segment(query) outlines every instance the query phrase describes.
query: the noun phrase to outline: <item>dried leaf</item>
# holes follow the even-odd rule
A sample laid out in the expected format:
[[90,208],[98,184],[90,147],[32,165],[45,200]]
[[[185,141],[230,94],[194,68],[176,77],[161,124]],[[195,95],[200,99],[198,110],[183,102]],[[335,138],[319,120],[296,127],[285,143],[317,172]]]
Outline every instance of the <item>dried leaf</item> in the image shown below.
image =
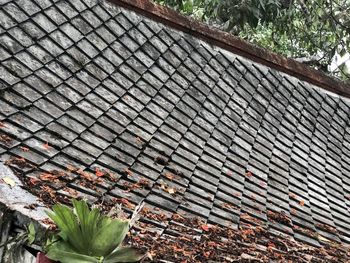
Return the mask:
[[15,180],[9,177],[5,177],[3,178],[2,178],[4,182],[10,186],[11,188],[15,186],[16,184]]
[[45,150],[49,150],[51,147],[47,141],[46,143],[42,145],[43,149]]
[[169,194],[175,194],[176,193],[176,189],[174,188],[168,188],[167,191]]
[[34,186],[38,184],[40,181],[39,179],[35,177],[31,177],[29,180],[29,182],[28,182],[30,186]]
[[299,206],[304,206],[305,202],[304,200],[300,200],[299,204],[301,205]]
[[174,179],[174,174],[168,172],[164,174],[165,177],[171,181]]
[[56,175],[54,175],[50,173],[43,173],[39,175],[40,180],[45,181],[52,181],[58,178],[58,176]]
[[318,234],[317,236],[320,241],[327,243],[331,243],[332,241]]
[[65,187],[64,190],[69,193],[72,197],[76,198],[78,196],[78,192],[75,190],[71,188],[67,187]]
[[105,175],[106,174],[97,167],[95,169],[95,174],[97,177],[101,177]]
[[209,231],[210,227],[211,226],[205,225],[201,225],[202,230],[206,231],[207,233]]
[[135,205],[130,202],[126,199],[125,198],[121,198],[120,201],[123,205],[130,209],[134,209],[135,207]]
[[271,251],[276,248],[276,245],[274,243],[270,242],[269,241],[267,248],[268,251]]
[[52,188],[47,185],[44,185],[39,188],[43,191],[41,192],[44,192],[50,195],[51,198],[55,198],[56,191],[52,189]]
[[252,172],[248,171],[246,174],[247,177],[252,177],[253,176]]
[[293,193],[289,193],[289,197],[296,199],[296,195]]
[[66,167],[69,172],[74,172],[78,170],[79,169],[71,165],[69,165]]
[[126,176],[132,176],[132,171],[128,168],[123,171],[128,175]]
[[23,147],[22,145],[21,150],[24,152],[28,152],[29,150],[29,148],[27,147]]

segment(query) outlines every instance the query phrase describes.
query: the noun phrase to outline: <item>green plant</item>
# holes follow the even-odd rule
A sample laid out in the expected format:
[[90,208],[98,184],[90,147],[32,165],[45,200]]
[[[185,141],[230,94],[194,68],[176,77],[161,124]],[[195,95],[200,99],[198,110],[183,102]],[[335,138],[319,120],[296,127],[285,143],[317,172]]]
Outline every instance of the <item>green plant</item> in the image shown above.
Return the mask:
[[169,6],[189,16],[196,18],[230,32],[258,45],[288,57],[294,58],[298,61],[319,69],[331,75],[350,82],[350,76],[349,61],[347,57],[350,53],[350,0],[345,0],[152,0],[157,3]]
[[61,204],[54,205],[52,209],[54,211],[47,212],[49,217],[53,220],[58,227],[60,232],[52,237],[48,242],[46,247],[47,257],[53,260],[63,263],[99,263],[136,262],[143,258],[143,255],[133,248],[129,247],[122,247],[121,244],[129,230],[129,220],[113,219],[109,217],[102,215],[97,208],[90,210],[86,202],[82,201],[73,200],[73,209]]
[[15,235],[6,239],[3,243],[0,243],[0,250],[4,248],[5,250],[5,254],[3,260],[6,262],[18,262],[18,256],[24,245],[28,246],[29,245],[30,245],[35,241],[36,237],[36,231],[33,222],[30,222],[28,226],[26,226],[24,230],[21,231]]

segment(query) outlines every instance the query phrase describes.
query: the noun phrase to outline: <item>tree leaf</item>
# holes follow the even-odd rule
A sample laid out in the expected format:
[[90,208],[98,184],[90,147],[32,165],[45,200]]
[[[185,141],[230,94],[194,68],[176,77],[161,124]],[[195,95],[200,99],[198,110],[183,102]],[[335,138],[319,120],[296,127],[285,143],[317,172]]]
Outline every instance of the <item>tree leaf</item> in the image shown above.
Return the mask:
[[5,177],[3,178],[2,178],[4,182],[10,186],[11,188],[15,186],[16,184],[15,180],[9,177]]

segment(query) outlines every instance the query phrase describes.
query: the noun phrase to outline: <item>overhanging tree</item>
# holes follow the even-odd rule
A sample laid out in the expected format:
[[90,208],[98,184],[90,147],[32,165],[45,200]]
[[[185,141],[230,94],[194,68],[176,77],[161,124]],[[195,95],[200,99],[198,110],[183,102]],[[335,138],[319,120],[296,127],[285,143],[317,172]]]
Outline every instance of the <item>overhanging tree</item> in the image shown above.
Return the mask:
[[167,5],[185,14],[196,18],[230,32],[256,44],[286,56],[294,58],[299,61],[329,74],[350,81],[350,75],[346,65],[349,57],[350,19],[350,0],[154,0],[158,3]]

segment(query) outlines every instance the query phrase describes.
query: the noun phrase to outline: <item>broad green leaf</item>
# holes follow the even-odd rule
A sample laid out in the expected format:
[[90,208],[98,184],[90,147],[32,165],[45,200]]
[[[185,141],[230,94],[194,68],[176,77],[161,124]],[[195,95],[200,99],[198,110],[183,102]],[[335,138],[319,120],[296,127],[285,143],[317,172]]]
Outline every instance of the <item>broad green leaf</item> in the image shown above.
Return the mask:
[[33,222],[31,222],[28,227],[28,243],[31,244],[35,241],[36,233],[35,228]]
[[65,241],[70,241],[71,245],[75,247],[76,251],[80,253],[84,253],[85,249],[82,239],[83,237],[78,223],[77,218],[73,212],[70,208],[64,205],[53,205],[53,212],[49,211],[47,212],[48,216],[52,219],[61,231],[62,235],[61,236],[66,238]]
[[142,259],[145,255],[139,252],[136,248],[128,247],[124,247],[118,249],[105,258],[103,262],[106,263],[110,263],[129,262],[136,262]]
[[86,202],[82,201],[73,200],[74,210],[64,205],[56,205],[52,207],[53,211],[47,213],[52,220],[56,223],[60,230],[60,232],[54,236],[55,240],[48,242],[47,250],[50,257],[54,260],[60,261],[61,263],[102,262],[103,258],[113,253],[113,261],[118,256],[119,260],[129,260],[127,261],[115,261],[118,262],[133,262],[142,256],[132,249],[124,248],[119,251],[118,248],[124,239],[129,229],[129,220],[114,219],[101,215],[98,209],[90,210]]
[[98,258],[81,254],[74,252],[73,248],[66,242],[62,241],[60,241],[51,245],[47,253],[46,254],[49,259],[61,262],[62,263],[98,263],[100,262]]
[[86,251],[91,252],[91,241],[94,237],[97,231],[99,224],[100,216],[101,218],[100,213],[97,209],[93,209],[91,212],[87,204],[85,201],[81,201],[73,200],[73,205],[75,209],[77,216],[79,220],[82,237],[82,242],[84,245]]
[[105,256],[109,254],[119,246],[124,239],[129,229],[129,221],[123,220],[115,219],[108,224],[102,225],[98,232],[92,241],[92,250],[94,255]]
[[94,257],[76,253],[74,252],[69,252],[58,250],[51,250],[47,253],[47,257],[52,260],[58,261],[62,263],[98,263],[101,261],[100,260]]

